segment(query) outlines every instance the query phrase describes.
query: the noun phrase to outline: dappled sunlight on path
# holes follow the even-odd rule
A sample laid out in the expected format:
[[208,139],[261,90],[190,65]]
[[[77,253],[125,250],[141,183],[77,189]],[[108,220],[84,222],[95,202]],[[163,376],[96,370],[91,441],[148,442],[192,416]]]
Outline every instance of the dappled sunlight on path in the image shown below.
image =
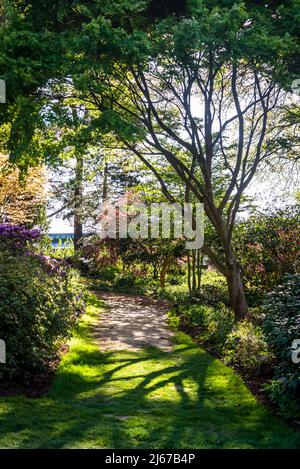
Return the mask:
[[166,302],[146,297],[122,294],[118,293],[106,293],[100,293],[97,295],[107,303],[108,309],[101,313],[101,321],[94,328],[94,336],[101,350],[132,350],[136,351],[144,347],[149,346],[156,347],[162,350],[167,351],[172,350],[172,332],[167,325],[167,314],[168,306]]
[[[300,448],[300,434],[290,429],[259,403],[255,399],[236,373],[208,354],[183,333],[172,333],[166,326],[166,305],[152,303],[156,312],[148,310],[149,304],[140,297],[112,295],[106,298],[110,309],[98,298],[90,298],[87,310],[70,345],[70,350],[64,357],[48,395],[37,399],[29,399],[22,397],[0,398],[0,448],[179,448]],[[115,342],[128,350],[108,349],[102,345],[104,330],[98,329],[106,313],[114,321],[113,308],[124,321],[129,310],[129,304],[134,313],[131,317],[133,330],[142,330],[144,335],[142,341],[127,333],[122,335],[122,342]],[[166,334],[171,348],[166,350],[153,346],[157,339],[149,334],[152,330],[159,334]],[[91,339],[91,325],[95,333],[100,332],[95,344]],[[121,327],[122,321],[117,321],[116,327]],[[110,335],[112,343],[118,337]],[[142,327],[149,321],[149,329]],[[161,339],[158,345],[166,343]]]

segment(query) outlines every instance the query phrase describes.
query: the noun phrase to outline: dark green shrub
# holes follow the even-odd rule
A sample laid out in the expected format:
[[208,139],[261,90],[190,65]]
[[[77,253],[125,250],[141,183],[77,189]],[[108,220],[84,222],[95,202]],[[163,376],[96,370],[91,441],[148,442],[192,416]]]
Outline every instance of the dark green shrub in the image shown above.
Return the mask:
[[116,290],[127,293],[131,293],[132,292],[141,294],[145,292],[145,288],[148,282],[147,283],[147,278],[143,278],[137,277],[133,274],[129,272],[129,273],[124,274],[117,276],[114,282],[113,283],[113,288]]
[[168,283],[171,285],[179,285],[180,283],[180,278],[178,278],[178,275],[170,274],[168,277]]
[[2,246],[0,252],[0,338],[6,341],[7,360],[5,365],[0,365],[0,371],[7,377],[25,381],[30,379],[34,374],[46,371],[51,361],[56,358],[61,345],[70,334],[71,330],[77,318],[84,311],[84,302],[75,273],[64,264],[29,251]]
[[114,287],[118,289],[129,289],[134,285],[135,281],[135,276],[130,273],[122,275],[121,275],[117,277],[114,283]]
[[219,305],[218,307],[209,307],[207,315],[205,319],[205,331],[203,335],[203,339],[207,344],[209,349],[221,355],[223,351],[228,335],[232,329],[234,322],[234,316],[231,310],[223,305]]
[[224,305],[229,306],[229,299],[228,292],[227,288],[222,285],[210,285],[206,284],[202,286],[200,293],[194,294],[195,300],[202,303],[215,307],[219,305]]
[[280,285],[273,292],[268,295],[264,306],[265,310],[264,329],[267,341],[274,352],[276,356],[275,376],[273,381],[269,384],[268,389],[272,398],[278,405],[282,413],[287,417],[291,417],[300,420],[300,364],[292,362],[292,356],[293,350],[292,345],[294,340],[300,339],[300,275],[290,275],[285,277],[285,281]]

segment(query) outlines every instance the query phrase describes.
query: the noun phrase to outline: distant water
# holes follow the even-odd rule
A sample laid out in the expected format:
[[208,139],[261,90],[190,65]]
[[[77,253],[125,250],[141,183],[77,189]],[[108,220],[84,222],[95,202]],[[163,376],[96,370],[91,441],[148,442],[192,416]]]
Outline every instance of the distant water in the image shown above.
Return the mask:
[[49,236],[51,239],[51,243],[54,248],[61,246],[62,248],[69,244],[69,241],[74,239],[74,233],[50,233]]

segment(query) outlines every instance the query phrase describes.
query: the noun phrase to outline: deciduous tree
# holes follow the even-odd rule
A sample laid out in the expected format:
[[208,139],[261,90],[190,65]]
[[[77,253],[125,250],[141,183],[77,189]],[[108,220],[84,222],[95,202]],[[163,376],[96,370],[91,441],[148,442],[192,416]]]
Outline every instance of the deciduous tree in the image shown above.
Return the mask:
[[45,167],[39,167],[30,169],[25,180],[20,181],[20,175],[18,169],[9,165],[7,156],[0,154],[0,223],[10,223],[16,225],[23,225],[32,226],[39,221],[41,214],[45,208],[46,200],[46,182],[47,180]]

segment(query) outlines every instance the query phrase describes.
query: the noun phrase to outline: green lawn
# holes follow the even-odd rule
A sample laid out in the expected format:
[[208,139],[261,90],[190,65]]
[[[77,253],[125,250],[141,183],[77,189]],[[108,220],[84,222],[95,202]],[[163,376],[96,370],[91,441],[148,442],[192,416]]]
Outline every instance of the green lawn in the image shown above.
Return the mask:
[[90,303],[87,314],[81,323],[71,345],[70,352],[64,357],[55,380],[47,397],[33,400],[22,397],[0,398],[0,448],[289,448],[300,447],[300,434],[288,428],[255,400],[237,375],[197,346],[186,335],[178,334],[173,353],[161,352],[155,349],[146,349],[139,353],[125,352],[111,353],[100,353],[89,336],[90,325],[96,320],[97,308],[104,305],[95,297]]

